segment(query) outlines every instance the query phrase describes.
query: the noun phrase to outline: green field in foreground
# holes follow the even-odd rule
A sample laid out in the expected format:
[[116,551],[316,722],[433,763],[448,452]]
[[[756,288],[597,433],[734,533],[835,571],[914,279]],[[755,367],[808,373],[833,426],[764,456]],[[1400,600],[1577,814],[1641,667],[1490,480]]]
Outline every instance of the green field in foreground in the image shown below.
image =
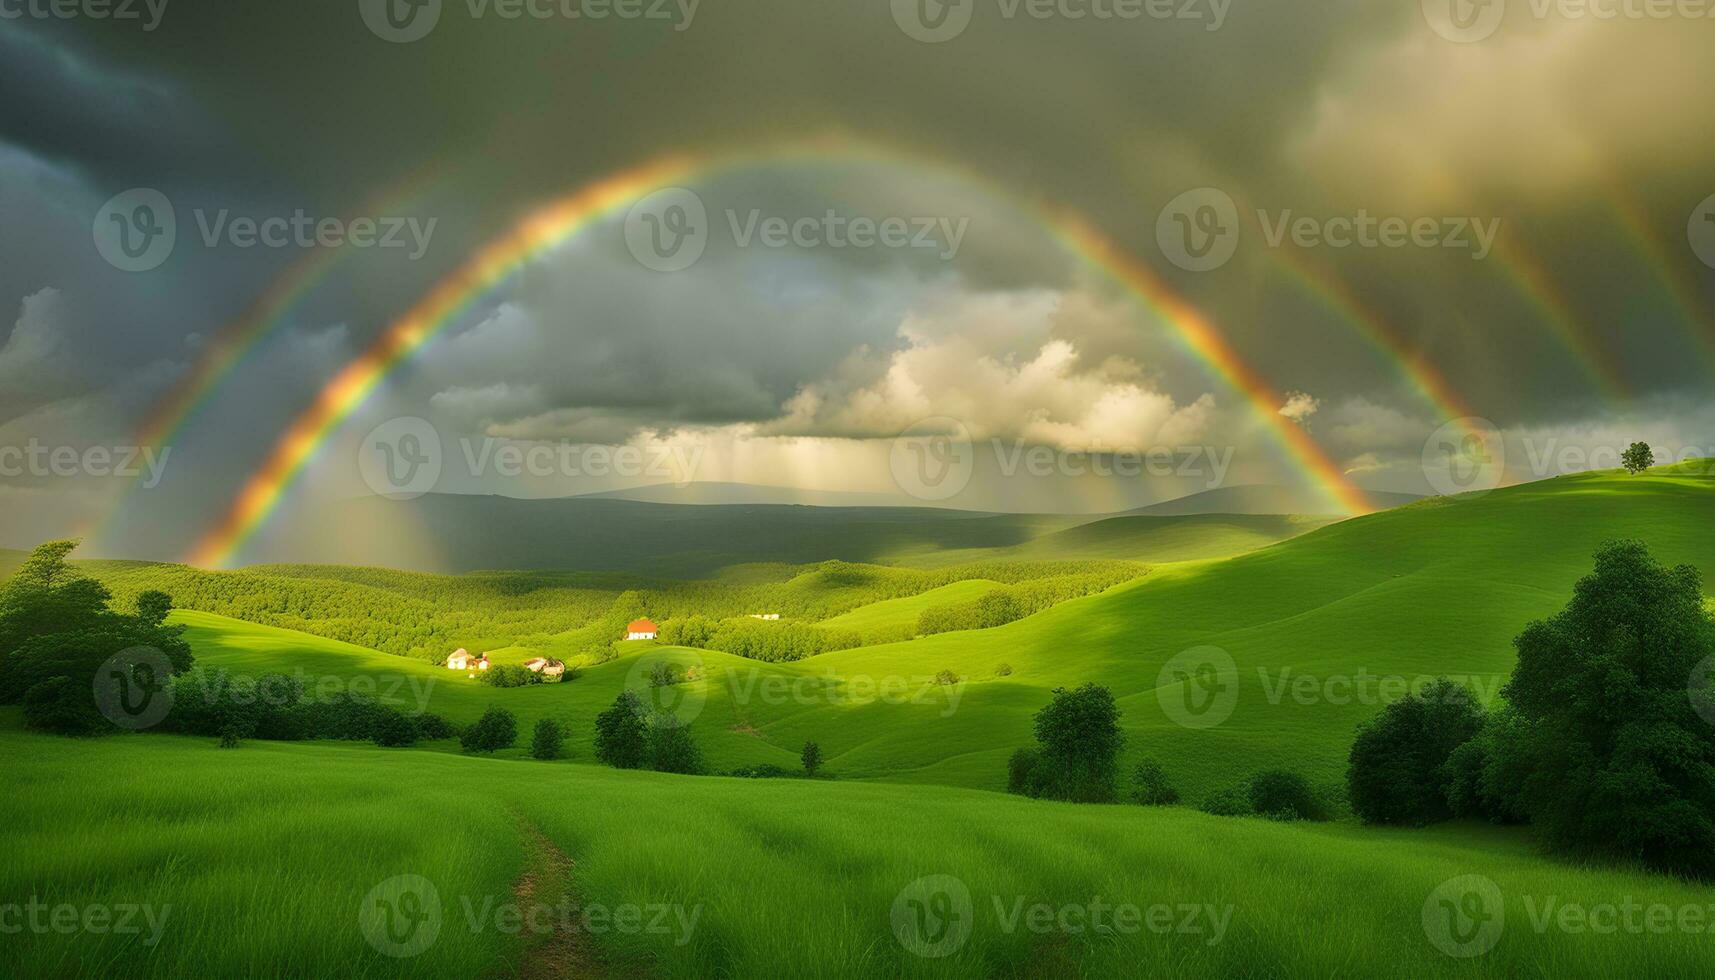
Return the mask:
[[[1462,824],[1408,832],[1209,817],[1187,810],[1046,803],[951,788],[662,776],[562,763],[497,760],[363,746],[250,742],[235,750],[158,733],[79,741],[22,733],[13,710],[0,714],[9,790],[1,801],[0,899],[25,928],[0,940],[0,974],[12,976],[473,976],[564,971],[630,976],[1351,976],[1707,977],[1711,937],[1711,890],[1621,869],[1576,867],[1538,856],[1522,832]],[[1480,874],[1500,892],[1486,954],[1455,960],[1432,940],[1444,881]],[[969,907],[929,900],[919,920],[908,885],[944,874],[969,893]],[[367,942],[359,910],[417,912],[391,935]],[[524,894],[551,907],[535,919],[553,934],[517,930],[505,907]],[[1582,929],[1634,904],[1636,928]],[[90,905],[114,910],[98,931],[77,926]],[[410,874],[417,900],[374,888]],[[51,927],[56,907],[73,907],[66,933]],[[1085,929],[1095,899],[1108,933]],[[113,934],[122,915],[143,932]],[[563,894],[576,911],[569,920],[556,910]],[[28,928],[29,902],[47,927]]]
[[[1620,537],[1642,538],[1665,563],[1689,562],[1715,574],[1715,480],[1700,465],[1635,476],[1601,472],[1521,486],[1478,497],[1437,499],[1339,524],[1237,558],[1163,566],[1137,582],[1066,603],[1005,627],[836,652],[789,664],[762,664],[715,652],[639,645],[568,684],[498,691],[451,672],[353,647],[212,617],[184,614],[201,664],[254,671],[298,668],[335,679],[374,674],[436,679],[425,706],[456,721],[473,720],[489,703],[510,707],[526,723],[548,714],[566,720],[575,736],[571,750],[587,759],[592,718],[656,656],[704,668],[704,679],[664,691],[695,724],[696,735],[716,769],[758,762],[794,765],[804,740],[817,740],[839,776],[1001,789],[1007,755],[1031,741],[1031,719],[1056,687],[1095,681],[1115,691],[1129,739],[1125,764],[1153,755],[1191,801],[1265,768],[1290,767],[1320,782],[1340,779],[1354,728],[1411,684],[1450,674],[1491,698],[1513,668],[1512,639],[1527,623],[1561,608],[1601,542]],[[1189,715],[1181,669],[1217,662],[1221,697],[1203,714]],[[964,679],[952,688],[932,683],[942,669]]]

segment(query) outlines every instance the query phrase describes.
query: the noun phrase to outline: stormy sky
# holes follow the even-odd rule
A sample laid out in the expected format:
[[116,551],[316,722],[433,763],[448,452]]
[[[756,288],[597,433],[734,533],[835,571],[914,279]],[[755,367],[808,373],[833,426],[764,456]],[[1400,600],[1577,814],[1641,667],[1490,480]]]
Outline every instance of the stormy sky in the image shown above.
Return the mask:
[[[679,182],[705,210],[704,252],[689,268],[662,272],[639,254],[625,206],[507,276],[404,364],[332,435],[269,526],[275,535],[318,517],[325,502],[375,491],[359,462],[376,428],[402,416],[427,420],[445,450],[435,490],[545,497],[688,478],[855,492],[971,509],[1111,511],[1226,484],[1302,485],[1307,477],[1272,433],[1283,415],[1362,488],[1423,493],[1444,489],[1425,452],[1456,410],[1496,428],[1507,482],[1578,469],[1639,438],[1674,456],[1715,447],[1715,4],[1580,6],[1496,1],[1455,22],[1443,0],[1128,0],[671,0],[301,0],[291,3],[0,1],[0,547],[82,531],[105,553],[177,558],[220,517],[316,393],[439,280],[536,209],[589,183],[676,152],[739,161]],[[96,472],[91,447],[125,450],[219,335],[284,284],[300,284],[273,328],[237,362],[137,479]],[[1261,406],[1189,348],[1164,315],[1068,246],[1059,214],[1095,227],[1203,315],[1265,382],[1274,405]],[[899,473],[897,437],[927,419],[950,420],[980,451],[969,485],[941,499]],[[112,251],[141,189],[171,203],[177,241],[159,265],[130,272]],[[1165,451],[1228,460],[1101,476],[1076,461]],[[348,238],[245,236],[244,224],[338,219]],[[496,447],[561,449],[552,464],[503,473]],[[589,466],[624,445],[678,468]],[[854,218],[909,231],[890,243],[856,244]],[[1212,227],[1233,252],[1212,265],[1188,254]],[[360,218],[400,229],[393,245],[361,244]],[[1034,446],[1061,456],[1034,475],[1015,453]],[[1453,398],[1427,396],[1412,372],[1440,374]],[[54,466],[53,449],[76,450],[77,465]]]

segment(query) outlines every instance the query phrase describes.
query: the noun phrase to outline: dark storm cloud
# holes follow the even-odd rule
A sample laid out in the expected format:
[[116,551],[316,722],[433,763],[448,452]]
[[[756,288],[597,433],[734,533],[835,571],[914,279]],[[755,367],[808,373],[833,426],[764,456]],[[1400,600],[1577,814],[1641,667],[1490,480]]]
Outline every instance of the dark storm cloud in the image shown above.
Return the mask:
[[[662,277],[631,264],[612,223],[472,312],[382,395],[401,408],[430,403],[465,424],[614,435],[636,427],[769,422],[800,390],[867,391],[901,348],[900,322],[939,290],[998,294],[1064,290],[1077,315],[1044,318],[1043,333],[985,334],[980,355],[1029,364],[1049,338],[1070,344],[1082,374],[1112,360],[1135,362],[1145,380],[1185,405],[1219,385],[1185,358],[1161,324],[1059,250],[1020,210],[1071,207],[1144,259],[1206,311],[1281,392],[1307,391],[1326,405],[1374,406],[1378,422],[1343,421],[1341,432],[1406,431],[1427,412],[1386,354],[1296,276],[1294,264],[1323,269],[1497,423],[1546,426],[1604,411],[1590,380],[1504,263],[1438,250],[1307,249],[1283,263],[1250,214],[1498,216],[1542,265],[1601,353],[1638,392],[1706,390],[1709,378],[1684,321],[1707,310],[1715,285],[1684,245],[1686,215],[1714,186],[1709,127],[1709,42],[1670,25],[1512,25],[1492,44],[1454,46],[1432,36],[1413,2],[1350,0],[1315,4],[1235,0],[1216,32],[1206,22],[1009,19],[981,0],[964,35],[940,45],[907,38],[885,2],[705,1],[686,31],[658,21],[473,18],[464,0],[446,0],[436,29],[417,43],[389,44],[366,28],[357,0],[251,4],[173,1],[157,31],[93,21],[0,21],[0,142],[30,164],[0,169],[0,304],[24,377],[52,377],[37,351],[73,351],[68,387],[13,385],[0,394],[0,411],[23,416],[65,391],[102,391],[158,362],[168,375],[301,256],[287,252],[186,246],[154,274],[117,275],[88,248],[89,222],[107,196],[135,185],[163,188],[181,208],[255,215],[373,213],[379,199],[440,224],[420,262],[380,253],[341,254],[204,416],[243,430],[204,455],[207,477],[186,487],[218,505],[334,370],[471,251],[535,206],[592,178],[675,149],[722,150],[833,132],[908,150],[893,168],[764,168],[699,184],[720,224],[726,208],[792,216],[876,211],[970,219],[970,231],[955,262],[909,252],[736,250],[718,237],[697,269]],[[1163,259],[1154,234],[1160,208],[1182,191],[1208,184],[1232,193],[1247,221],[1238,256],[1217,272],[1183,273]],[[16,331],[26,301],[52,289],[64,329]],[[948,159],[1004,188],[999,201],[911,157]],[[1610,187],[1625,187],[1650,241],[1636,243],[1607,202]],[[1404,453],[1412,435],[1338,450]],[[530,328],[497,332],[509,315]]]

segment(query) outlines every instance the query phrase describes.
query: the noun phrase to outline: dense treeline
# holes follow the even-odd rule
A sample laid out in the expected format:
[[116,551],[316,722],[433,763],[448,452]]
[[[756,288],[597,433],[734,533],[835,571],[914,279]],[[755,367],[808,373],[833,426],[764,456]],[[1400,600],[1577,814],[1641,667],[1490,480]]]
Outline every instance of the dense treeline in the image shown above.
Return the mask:
[[923,612],[919,617],[917,634],[926,635],[962,630],[993,628],[1034,614],[1064,601],[1098,593],[1137,576],[1122,567],[1104,568],[1023,581],[990,592],[973,601],[934,607]]
[[[764,659],[792,659],[858,644],[908,638],[909,629],[862,637],[809,625],[873,602],[916,595],[958,581],[980,578],[1004,583],[1007,614],[1016,619],[1068,598],[1089,594],[1144,574],[1145,566],[1117,561],[988,562],[927,571],[833,561],[807,567],[751,566],[720,579],[685,582],[607,573],[493,572],[453,576],[336,566],[262,566],[236,571],[204,571],[184,566],[123,562],[90,562],[82,566],[124,605],[149,590],[171,594],[179,608],[204,611],[357,644],[392,654],[437,661],[455,649],[490,650],[519,646],[562,659],[606,660],[630,620],[643,616],[665,623],[697,617],[717,624],[719,637],[692,644]],[[763,613],[781,615],[783,622],[760,623],[745,617]]]
[[1610,856],[1661,870],[1715,879],[1715,619],[1705,606],[1699,574],[1694,566],[1664,567],[1637,541],[1607,545],[1596,556],[1595,571],[1577,584],[1570,604],[1552,618],[1532,623],[1515,639],[1519,663],[1492,712],[1450,680],[1396,703],[1360,728],[1349,758],[1348,782],[1353,810],[1368,823],[1418,825],[1458,816],[1532,824],[1551,847],[1572,854]]
[[159,720],[154,711],[168,704],[162,694],[174,677],[190,669],[194,659],[181,627],[165,622],[174,602],[165,592],[147,591],[132,597],[127,613],[104,585],[70,565],[66,560],[77,542],[53,540],[35,549],[0,587],[0,704],[21,703],[26,723],[32,728],[70,735],[97,735],[128,727],[144,727]]

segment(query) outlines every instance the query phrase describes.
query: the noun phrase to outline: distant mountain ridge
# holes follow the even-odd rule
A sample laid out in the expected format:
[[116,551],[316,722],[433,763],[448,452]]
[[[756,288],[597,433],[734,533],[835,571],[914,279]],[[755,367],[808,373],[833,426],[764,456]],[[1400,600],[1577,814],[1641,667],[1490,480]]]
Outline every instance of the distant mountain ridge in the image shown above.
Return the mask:
[[[1124,515],[1161,516],[1182,516],[1224,514],[1251,515],[1295,515],[1328,516],[1333,513],[1329,502],[1314,490],[1268,485],[1244,485],[1218,488],[1126,511]],[[1364,491],[1379,510],[1388,510],[1424,499],[1421,495],[1383,491]]]

